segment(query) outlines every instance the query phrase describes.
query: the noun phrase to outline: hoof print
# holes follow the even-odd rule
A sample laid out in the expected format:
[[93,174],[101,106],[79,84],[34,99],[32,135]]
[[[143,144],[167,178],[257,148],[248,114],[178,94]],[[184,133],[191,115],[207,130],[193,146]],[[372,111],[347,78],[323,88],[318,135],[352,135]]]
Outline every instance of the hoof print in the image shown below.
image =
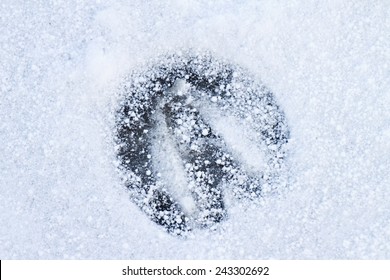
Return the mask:
[[257,82],[240,67],[215,58],[208,53],[197,53],[185,52],[161,57],[149,67],[141,71],[135,71],[129,75],[123,85],[119,104],[116,114],[116,126],[115,139],[121,174],[134,202],[156,223],[173,235],[185,236],[192,228],[211,228],[227,218],[227,211],[225,206],[223,188],[229,187],[238,198],[257,199],[267,190],[272,190],[279,185],[284,171],[283,164],[289,133],[284,114],[276,102],[272,93],[261,83]]

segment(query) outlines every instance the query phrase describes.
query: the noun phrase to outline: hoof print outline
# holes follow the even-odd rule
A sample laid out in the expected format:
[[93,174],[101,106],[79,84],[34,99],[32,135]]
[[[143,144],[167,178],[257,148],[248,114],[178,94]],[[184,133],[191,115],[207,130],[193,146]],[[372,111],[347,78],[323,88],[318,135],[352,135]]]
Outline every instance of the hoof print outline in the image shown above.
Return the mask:
[[[222,188],[230,186],[237,197],[252,199],[261,196],[265,191],[274,189],[279,185],[284,172],[283,163],[289,132],[284,114],[277,104],[272,93],[262,84],[254,81],[244,70],[237,66],[215,58],[208,53],[196,53],[186,52],[161,57],[144,71],[134,71],[123,84],[119,106],[116,112],[116,131],[115,136],[116,150],[124,183],[131,193],[131,199],[154,221],[171,234],[184,236],[193,228],[212,228],[227,217]],[[172,191],[170,184],[175,180],[161,179],[162,165],[157,163],[166,160],[173,161],[174,157],[182,178],[176,183],[181,191]],[[165,158],[161,153],[168,145],[173,148],[175,156]],[[187,194],[184,199],[180,192]]]

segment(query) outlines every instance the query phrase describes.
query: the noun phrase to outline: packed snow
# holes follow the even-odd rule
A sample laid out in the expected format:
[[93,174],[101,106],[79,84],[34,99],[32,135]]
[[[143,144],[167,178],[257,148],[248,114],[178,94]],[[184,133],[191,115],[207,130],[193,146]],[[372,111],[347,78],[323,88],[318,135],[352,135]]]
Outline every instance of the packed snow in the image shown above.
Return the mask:
[[[0,259],[390,259],[390,179],[390,4],[386,1],[197,1],[193,0],[151,1],[26,1],[4,0],[0,7]],[[227,192],[225,199],[227,218],[212,229],[195,228],[186,239],[171,235],[153,221],[132,201],[130,192],[123,183],[115,147],[115,111],[118,106],[118,93],[129,74],[143,69],[152,61],[164,54],[188,49],[208,51],[218,58],[239,66],[271,90],[277,103],[284,112],[290,132],[286,161],[288,182],[285,187],[260,199],[258,203],[241,203]],[[217,127],[232,146],[238,146],[239,155],[256,171],[262,164],[248,160],[248,151],[258,148],[253,141],[244,138],[242,146],[231,130],[218,120],[218,99],[213,98],[202,110],[211,125]],[[162,181],[171,180],[172,170],[178,169],[177,185],[186,180],[180,173],[179,155],[167,144],[166,152],[171,160],[168,165],[163,161],[154,163],[161,169]],[[195,208],[186,189],[176,191],[189,213]],[[156,131],[164,143],[166,132]],[[205,137],[210,133],[205,126],[201,132]]]

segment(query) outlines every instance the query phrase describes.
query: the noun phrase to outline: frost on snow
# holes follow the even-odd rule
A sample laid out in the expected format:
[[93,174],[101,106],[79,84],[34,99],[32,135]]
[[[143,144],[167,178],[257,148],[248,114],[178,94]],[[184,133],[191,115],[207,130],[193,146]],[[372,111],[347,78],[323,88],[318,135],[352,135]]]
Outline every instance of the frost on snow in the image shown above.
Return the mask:
[[[390,78],[389,1],[270,1],[264,0],[216,1],[194,0],[151,1],[1,0],[0,9],[0,259],[390,259]],[[283,110],[290,134],[287,145],[271,143],[273,129],[266,126],[281,117]],[[140,145],[126,146],[128,139],[113,139],[121,127],[138,134]],[[287,146],[280,170],[271,165],[282,146]],[[198,56],[200,69],[185,70],[184,63]],[[117,154],[131,148],[141,152],[128,159]],[[268,89],[272,90],[270,109],[266,107]],[[178,228],[162,226],[162,222],[175,224]],[[158,196],[166,205],[154,204]],[[158,82],[156,74],[170,81]],[[166,215],[156,216],[158,206]],[[131,93],[140,101],[132,104]],[[136,109],[125,114],[125,107]],[[180,49],[194,52],[178,54]],[[187,236],[178,239],[174,232]],[[196,79],[191,73],[199,74],[202,79]],[[142,129],[137,129],[135,117]],[[175,231],[168,235],[164,229]]]
[[[227,217],[224,200],[223,189],[230,186],[235,194],[241,198],[257,198],[264,192],[276,188],[283,176],[284,145],[287,141],[289,134],[285,118],[275,101],[271,92],[261,84],[255,82],[239,67],[219,61],[207,53],[184,53],[161,57],[150,69],[134,73],[125,81],[116,123],[118,128],[116,136],[118,154],[123,172],[125,184],[132,193],[132,198],[141,209],[150,216],[152,220],[164,226],[169,233],[183,235],[194,226],[211,227]],[[166,147],[169,143],[178,150],[179,159],[175,172],[185,168],[182,172],[186,174],[176,188],[187,188],[197,207],[197,211],[190,216],[176,200],[182,200],[176,191],[171,196],[169,188],[176,183],[169,178],[165,183],[155,175],[160,172],[156,162],[171,161]],[[226,137],[242,141],[229,146],[232,141],[224,141]],[[166,151],[163,159],[155,159],[162,150]],[[239,153],[242,148],[249,150],[251,154]],[[222,132],[227,128],[234,131],[228,135]],[[162,138],[171,138],[172,143],[162,142]],[[220,130],[212,123],[218,123],[225,128]],[[247,162],[256,162],[255,166],[248,166]],[[245,147],[246,142],[255,143]],[[160,131],[165,129],[165,133],[155,133]],[[217,116],[210,112],[217,111]]]

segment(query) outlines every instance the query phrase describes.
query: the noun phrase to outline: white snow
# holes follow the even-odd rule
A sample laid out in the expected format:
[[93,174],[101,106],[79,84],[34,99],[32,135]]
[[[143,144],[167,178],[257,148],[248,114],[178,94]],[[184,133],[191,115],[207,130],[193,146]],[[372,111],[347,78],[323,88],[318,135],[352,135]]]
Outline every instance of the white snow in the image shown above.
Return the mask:
[[[250,1],[230,1],[176,0],[168,1],[21,1],[4,0],[0,7],[0,259],[282,259],[390,259],[390,253],[390,64],[390,3],[386,1]],[[120,182],[112,137],[113,115],[118,87],[127,73],[162,53],[182,48],[208,49],[218,56],[246,68],[273,91],[287,118],[291,133],[289,148],[289,186],[279,194],[263,199],[259,205],[247,205],[228,199],[228,220],[219,225],[215,231],[197,230],[187,239],[176,238],[165,233],[129,200],[129,192]],[[191,207],[191,200],[184,196],[183,203]]]
[[206,118],[214,131],[221,135],[233,154],[243,165],[246,170],[253,174],[260,174],[266,167],[266,156],[264,153],[264,146],[262,148],[260,143],[256,143],[255,139],[259,138],[255,131],[233,116],[222,115],[216,107],[208,106],[204,106],[201,111],[202,115]]
[[156,117],[158,124],[154,136],[158,139],[152,142],[152,152],[156,160],[153,162],[155,169],[159,171],[160,175],[161,183],[168,188],[170,194],[183,206],[183,210],[187,213],[192,213],[195,209],[195,203],[192,198],[189,190],[187,187],[189,183],[187,179],[185,169],[183,165],[182,160],[178,152],[175,148],[176,144],[169,132],[162,112],[157,112]]

